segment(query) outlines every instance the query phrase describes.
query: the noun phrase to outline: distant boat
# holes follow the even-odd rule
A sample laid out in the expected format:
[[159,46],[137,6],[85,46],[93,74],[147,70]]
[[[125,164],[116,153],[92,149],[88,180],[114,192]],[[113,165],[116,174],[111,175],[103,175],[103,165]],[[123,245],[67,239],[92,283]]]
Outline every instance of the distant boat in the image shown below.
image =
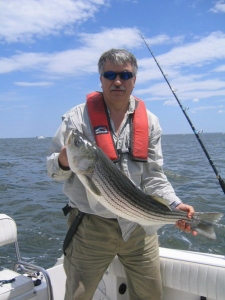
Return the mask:
[[37,136],[37,139],[45,139],[45,137],[43,136]]

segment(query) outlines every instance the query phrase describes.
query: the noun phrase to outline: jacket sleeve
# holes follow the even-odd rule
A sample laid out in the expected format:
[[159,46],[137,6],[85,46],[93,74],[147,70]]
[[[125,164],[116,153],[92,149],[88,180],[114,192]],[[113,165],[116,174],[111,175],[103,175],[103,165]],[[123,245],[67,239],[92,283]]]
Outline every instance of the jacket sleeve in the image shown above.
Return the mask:
[[148,159],[147,163],[144,163],[143,173],[142,180],[142,187],[144,191],[148,194],[154,195],[162,198],[168,201],[169,204],[173,207],[175,207],[182,202],[176,195],[174,190],[163,171],[163,158],[161,144],[161,137],[162,131],[157,117],[151,114],[149,115],[150,121],[150,128],[151,128],[150,132],[148,154]]
[[62,122],[61,126],[59,127],[52,140],[52,142],[49,155],[47,158],[47,174],[54,179],[59,181],[68,179],[73,171],[69,171],[71,170],[65,171],[60,168],[58,161],[58,157],[61,150],[64,145],[67,137],[67,130],[68,117],[65,115]]

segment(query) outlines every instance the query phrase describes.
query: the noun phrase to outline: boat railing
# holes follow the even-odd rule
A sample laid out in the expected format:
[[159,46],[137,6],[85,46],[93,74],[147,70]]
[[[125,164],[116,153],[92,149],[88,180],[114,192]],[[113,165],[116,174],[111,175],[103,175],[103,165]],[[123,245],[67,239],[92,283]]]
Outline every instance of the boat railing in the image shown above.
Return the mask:
[[17,239],[17,227],[15,222],[12,218],[5,214],[0,214],[0,247],[5,245],[12,244],[14,243],[17,261],[14,264],[14,272],[18,272],[17,273],[21,272],[25,275],[30,277],[34,277],[35,275],[36,274],[41,273],[44,277],[46,282],[47,288],[48,300],[54,300],[52,286],[51,281],[49,275],[45,269],[43,268],[27,262],[22,261],[21,258],[19,247]]

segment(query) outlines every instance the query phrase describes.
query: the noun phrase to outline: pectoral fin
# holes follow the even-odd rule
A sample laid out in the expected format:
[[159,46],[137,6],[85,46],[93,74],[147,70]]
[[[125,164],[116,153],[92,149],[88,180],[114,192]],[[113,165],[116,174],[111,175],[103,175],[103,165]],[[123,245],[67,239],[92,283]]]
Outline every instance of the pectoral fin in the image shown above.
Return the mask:
[[156,203],[154,204],[165,211],[171,211],[171,208],[167,201],[162,198],[155,196],[149,196],[151,197],[151,201]]
[[84,175],[77,174],[78,177],[84,186],[86,188],[93,194],[97,196],[101,196],[101,192],[100,191],[93,182],[88,176]]

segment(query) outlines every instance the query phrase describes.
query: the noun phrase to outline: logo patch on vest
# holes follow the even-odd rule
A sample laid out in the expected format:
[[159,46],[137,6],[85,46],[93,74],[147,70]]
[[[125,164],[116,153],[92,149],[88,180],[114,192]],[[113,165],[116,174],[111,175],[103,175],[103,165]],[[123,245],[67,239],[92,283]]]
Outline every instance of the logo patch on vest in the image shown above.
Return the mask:
[[108,132],[108,127],[104,125],[102,125],[94,127],[94,130],[96,135],[103,134],[107,134]]

